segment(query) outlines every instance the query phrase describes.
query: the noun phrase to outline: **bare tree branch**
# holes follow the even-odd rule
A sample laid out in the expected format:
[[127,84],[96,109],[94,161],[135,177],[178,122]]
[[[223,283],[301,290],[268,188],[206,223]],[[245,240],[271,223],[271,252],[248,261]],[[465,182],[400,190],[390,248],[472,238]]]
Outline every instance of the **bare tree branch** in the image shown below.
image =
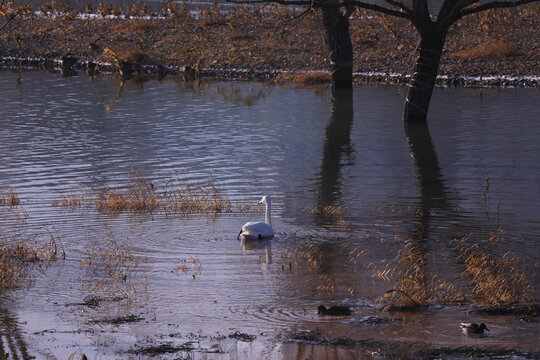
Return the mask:
[[387,14],[393,16],[407,19],[412,21],[412,12],[399,11],[378,5],[355,0],[347,0],[335,2],[331,2],[327,0],[317,0],[313,1],[307,0],[226,0],[231,3],[244,4],[258,4],[275,3],[287,6],[287,5],[302,6],[310,6],[314,8],[338,8],[348,6],[354,6]]
[[465,16],[485,11],[490,9],[501,8],[507,8],[514,7],[525,4],[540,1],[538,0],[520,0],[498,1],[494,1],[478,5],[473,7],[468,7],[474,4],[480,2],[477,0],[461,0],[458,4],[450,14],[444,18],[440,19],[440,27],[447,27],[451,25],[457,21]]
[[505,8],[514,7],[528,3],[539,1],[540,0],[516,0],[512,1],[495,1],[479,5],[473,8],[464,8],[460,13],[460,18],[464,16],[484,11],[489,9],[500,8]]
[[309,12],[314,10],[312,6],[309,7],[304,11],[298,15],[295,16],[291,19],[287,21],[290,21],[295,20],[304,16]]
[[479,2],[479,0],[461,0],[459,1],[444,1],[443,5],[442,5],[438,15],[438,18],[443,19],[448,17],[449,16],[458,12],[462,9],[467,7],[475,3]]
[[9,22],[15,18],[17,14],[15,13],[11,15],[10,16],[6,22],[1,26],[0,25],[0,30],[2,30]]
[[412,10],[400,2],[399,1],[391,0],[384,0],[388,3],[403,10],[404,12],[408,13],[412,13]]
[[371,4],[360,1],[353,0],[355,1],[346,1],[343,3],[348,3],[356,6],[362,8],[379,12],[393,16],[407,19],[411,21],[413,20],[412,11],[410,12],[398,11],[381,6],[375,4]]

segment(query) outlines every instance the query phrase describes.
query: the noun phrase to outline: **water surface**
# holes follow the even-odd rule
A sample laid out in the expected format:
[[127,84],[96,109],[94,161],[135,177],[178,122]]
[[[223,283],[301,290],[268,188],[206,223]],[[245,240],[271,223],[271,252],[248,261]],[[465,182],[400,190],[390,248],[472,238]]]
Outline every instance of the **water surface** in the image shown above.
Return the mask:
[[[31,286],[23,287],[1,301],[5,329],[15,335],[10,341],[37,358],[66,358],[78,349],[93,358],[138,357],[136,349],[154,344],[191,344],[185,352],[196,358],[287,358],[304,354],[325,358],[350,357],[356,350],[345,347],[322,347],[281,341],[292,331],[319,330],[324,338],[372,339],[446,346],[494,346],[540,352],[537,323],[522,322],[519,318],[470,315],[460,308],[443,306],[412,314],[379,313],[377,298],[395,285],[374,275],[374,268],[383,269],[410,238],[420,244],[427,265],[426,273],[447,279],[466,292],[471,292],[455,249],[455,237],[464,232],[490,255],[499,258],[508,252],[518,257],[530,283],[537,284],[539,253],[536,241],[540,233],[540,150],[539,97],[536,89],[477,90],[467,89],[436,89],[430,112],[429,130],[404,128],[400,119],[404,88],[355,86],[353,93],[332,93],[328,87],[296,88],[249,82],[218,82],[130,81],[123,84],[111,78],[68,77],[40,72],[22,73],[19,84],[16,73],[1,72],[0,187],[13,189],[22,201],[18,208],[1,207],[0,225],[6,242],[16,234],[29,234],[44,242],[53,233],[66,253],[66,258],[35,274]],[[235,239],[245,221],[263,219],[264,213],[180,214],[110,214],[91,207],[68,209],[53,206],[53,202],[73,192],[95,193],[107,188],[125,189],[133,176],[140,176],[159,188],[171,181],[214,185],[236,205],[242,203],[255,204],[262,195],[272,195],[274,240],[246,244]],[[316,309],[319,304],[349,304],[355,313],[351,318],[332,319],[317,316]],[[461,336],[459,321],[485,321],[493,332],[481,339]],[[344,218],[316,215],[311,209],[328,205],[343,206]],[[125,275],[125,280],[107,287],[101,282],[111,266]],[[129,258],[122,264],[110,264],[112,250],[125,252]],[[81,305],[88,295],[108,298],[96,307]],[[141,320],[115,325],[102,320],[131,316]],[[391,321],[375,325],[365,321],[369,315]],[[239,333],[257,337],[253,340],[239,339]],[[25,224],[18,219],[23,208]]]

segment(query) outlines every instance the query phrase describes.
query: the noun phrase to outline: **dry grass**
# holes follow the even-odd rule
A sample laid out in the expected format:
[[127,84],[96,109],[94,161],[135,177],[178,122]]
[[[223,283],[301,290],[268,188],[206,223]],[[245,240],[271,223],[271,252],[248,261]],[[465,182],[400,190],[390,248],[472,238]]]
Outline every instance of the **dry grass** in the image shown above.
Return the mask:
[[498,306],[531,301],[533,290],[532,284],[527,280],[525,272],[519,265],[520,262],[518,258],[507,253],[500,257],[495,257],[486,253],[476,244],[469,246],[464,245],[464,241],[468,240],[469,236],[462,235],[457,247],[459,253],[458,258],[462,263],[464,267],[464,272],[472,287],[472,292],[476,301],[481,303],[486,306]]
[[105,242],[96,241],[83,252],[81,264],[87,271],[86,278],[87,284],[81,286],[80,290],[89,291],[94,294],[99,293],[101,298],[128,299],[132,298],[141,284],[138,274],[138,262],[131,244],[119,244],[111,234]]
[[373,276],[387,281],[394,280],[395,284],[394,288],[386,292],[380,300],[388,303],[382,308],[386,310],[401,309],[413,309],[428,303],[429,296],[425,272],[426,270],[426,265],[421,248],[417,242],[412,239],[405,239],[404,245],[398,252],[395,259],[398,265],[394,266],[387,265],[383,270],[376,270]]
[[141,178],[136,178],[131,180],[126,191],[122,191],[118,189],[110,189],[95,197],[95,204],[98,209],[104,211],[116,213],[127,211],[134,213],[151,213],[161,209],[161,204],[157,194],[154,190],[153,184],[148,182]]
[[0,245],[0,292],[6,289],[15,288],[20,286],[21,282],[29,279],[31,267],[37,267],[41,272],[52,262],[63,256],[65,259],[65,254],[59,249],[56,238],[48,231],[48,239],[41,243],[37,241],[41,234],[27,235],[18,231],[10,231],[8,239],[4,233],[2,240],[3,245]]
[[497,41],[478,45],[472,48],[463,50],[452,54],[452,56],[463,58],[475,59],[482,58],[494,58],[507,57],[527,55],[525,52],[516,48],[505,41]]
[[317,72],[285,73],[279,75],[275,78],[275,82],[280,83],[286,82],[287,83],[298,83],[303,85],[307,85],[326,84],[331,82],[331,73],[319,71]]
[[[229,213],[233,211],[231,201],[220,193],[218,189],[212,182],[202,185],[193,185],[178,181],[171,181],[160,187],[135,174],[130,179],[126,189],[113,188],[94,194],[82,191],[71,191],[69,195],[63,196],[58,200],[53,201],[53,206],[60,206],[65,208],[76,209],[84,206],[95,207],[100,211],[114,213],[130,212],[136,214],[163,212],[167,214],[178,213],[186,214],[199,213]],[[249,204],[239,203],[238,207],[240,212],[252,212],[261,210]]]
[[82,207],[85,199],[84,195],[79,193],[74,192],[70,192],[70,194],[66,196],[61,196],[60,200],[54,200],[52,204],[55,207],[59,207],[70,208],[74,209]]
[[193,213],[211,213],[232,212],[232,208],[230,200],[226,197],[222,196],[216,186],[212,183],[205,185],[199,185],[195,186],[184,183],[168,184],[168,190],[163,193],[164,201],[164,209],[168,212]]
[[454,284],[444,280],[437,274],[430,275],[422,244],[412,239],[405,239],[403,247],[398,251],[393,264],[387,264],[382,270],[371,264],[370,268],[375,271],[373,276],[382,280],[394,282],[394,288],[386,292],[380,300],[385,303],[382,309],[393,310],[410,310],[436,302],[448,304],[458,304],[469,303],[475,305],[480,303],[485,307],[493,307],[532,301],[533,285],[527,280],[525,272],[520,268],[518,258],[507,253],[499,258],[490,255],[483,251],[478,244],[464,245],[472,241],[469,235],[459,235],[456,248],[458,251],[457,260],[464,266],[463,275],[470,281],[472,296],[468,296]]
[[183,259],[182,264],[175,267],[174,270],[177,274],[185,274],[191,271],[194,281],[196,277],[202,273],[202,265],[199,259],[190,256],[188,259]]
[[321,216],[325,220],[331,222],[337,222],[340,226],[340,231],[345,232],[349,231],[350,229],[345,219],[346,211],[341,205],[337,206],[333,205],[327,205],[323,206],[316,206],[311,209],[305,209],[312,213]]
[[0,205],[2,205],[12,207],[18,206],[20,204],[20,200],[18,196],[13,190],[10,186],[6,191],[4,191],[0,192]]
[[428,268],[422,244],[415,240],[410,238],[402,238],[403,242],[403,246],[399,250],[395,258],[395,265],[387,264],[383,269],[379,269],[374,265],[370,263],[370,267],[374,272],[374,277],[378,278],[385,281],[394,281],[394,288],[386,292],[379,300],[385,304],[382,309],[387,310],[414,310],[421,306],[425,306],[433,302],[458,304],[464,302],[465,298],[462,292],[454,285],[442,279],[437,275],[428,275]]
[[[346,244],[339,242],[319,242],[310,240],[303,243],[287,254],[290,263],[276,267],[282,271],[288,268],[290,272],[294,269],[303,271],[310,275],[304,275],[308,282],[314,295],[321,296],[331,299],[348,296],[353,296],[356,291],[355,281],[351,278],[347,277],[336,276],[334,272],[340,273],[340,269],[329,266],[330,262],[336,266],[341,266],[348,267],[351,262],[351,252]],[[359,254],[355,252],[353,254],[359,256],[365,252]]]

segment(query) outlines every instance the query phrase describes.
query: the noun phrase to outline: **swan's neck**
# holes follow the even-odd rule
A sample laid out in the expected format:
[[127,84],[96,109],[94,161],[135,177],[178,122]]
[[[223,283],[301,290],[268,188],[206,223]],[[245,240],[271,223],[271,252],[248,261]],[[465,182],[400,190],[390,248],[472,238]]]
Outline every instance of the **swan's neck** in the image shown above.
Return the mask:
[[265,215],[265,222],[271,225],[271,204],[268,200],[265,205],[266,206]]

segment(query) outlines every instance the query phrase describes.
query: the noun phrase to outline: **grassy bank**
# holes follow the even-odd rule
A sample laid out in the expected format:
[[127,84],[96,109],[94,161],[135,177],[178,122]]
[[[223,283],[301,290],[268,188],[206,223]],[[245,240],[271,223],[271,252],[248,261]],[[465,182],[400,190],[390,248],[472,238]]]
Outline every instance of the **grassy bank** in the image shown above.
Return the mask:
[[[259,77],[275,77],[283,71],[303,72],[328,70],[329,62],[319,13],[313,11],[300,18],[294,18],[291,10],[278,6],[266,6],[263,11],[234,6],[226,12],[218,5],[197,9],[190,9],[180,4],[166,4],[159,14],[150,14],[143,6],[124,10],[107,5],[79,14],[72,8],[52,2],[35,9],[25,6],[14,7],[6,1],[0,9],[0,52],[4,62],[12,65],[24,58],[40,59],[41,63],[55,59],[64,59],[64,66],[87,64],[92,72],[107,67],[122,72],[141,71],[140,65],[148,65],[153,71],[185,76],[201,74],[227,78],[235,68],[249,71],[237,73],[235,77],[254,77],[250,71],[263,72]],[[540,5],[534,4],[525,7],[494,10],[465,18],[450,29],[440,68],[440,76],[539,75],[540,51],[536,38],[540,28]],[[357,9],[350,21],[354,53],[354,71],[361,73],[375,72],[408,74],[412,71],[419,39],[414,29],[405,21]],[[286,81],[302,79],[294,76],[281,78]]]

